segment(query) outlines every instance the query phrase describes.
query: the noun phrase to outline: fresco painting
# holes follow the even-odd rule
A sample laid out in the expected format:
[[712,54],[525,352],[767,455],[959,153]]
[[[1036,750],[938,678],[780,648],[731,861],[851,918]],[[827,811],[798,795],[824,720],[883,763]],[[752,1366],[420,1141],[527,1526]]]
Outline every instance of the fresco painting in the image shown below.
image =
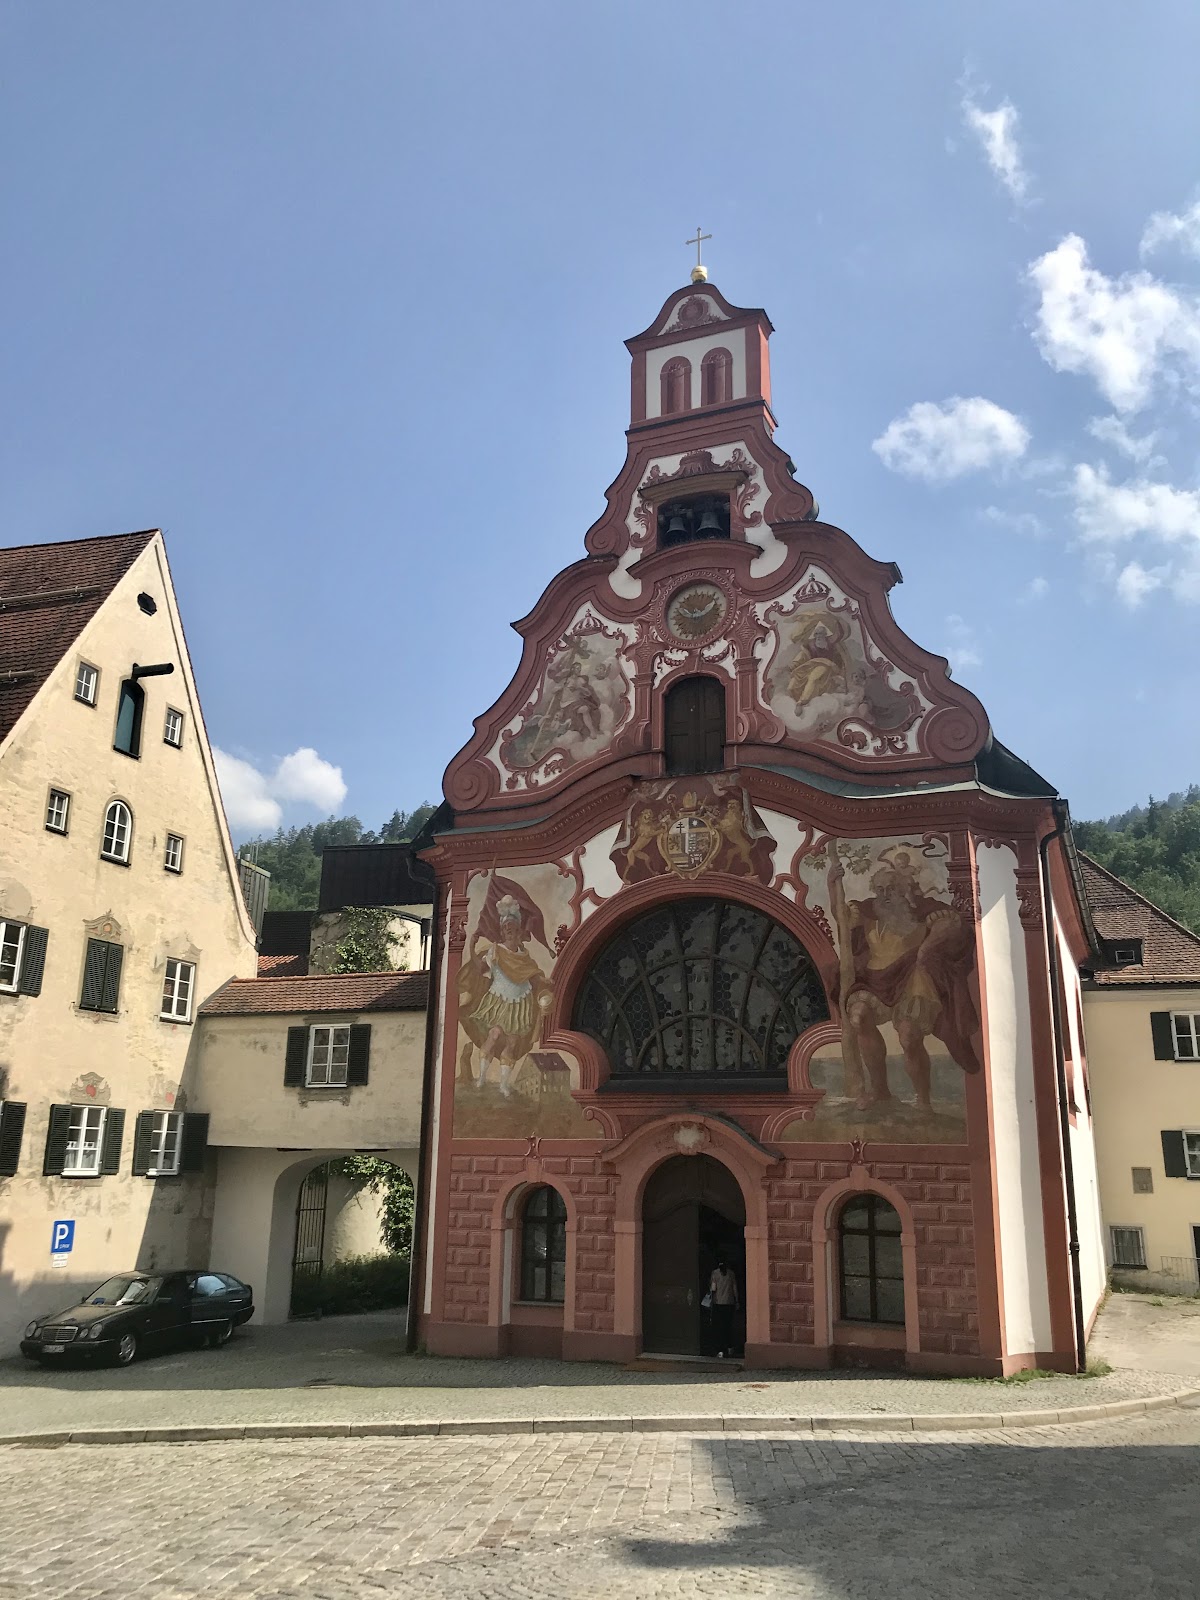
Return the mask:
[[827,1090],[812,1119],[791,1124],[784,1137],[814,1140],[844,1137],[921,1143],[965,1141],[965,1077],[980,1072],[980,1021],[976,995],[974,927],[951,903],[944,841],[924,837],[919,840],[829,840],[803,859],[799,870],[809,905],[819,910],[831,928],[840,959],[833,997],[844,1019],[841,1046],[819,1051],[810,1067],[812,1085]]
[[630,713],[630,693],[621,657],[623,635],[589,612],[571,627],[550,653],[543,677],[512,728],[501,737],[498,754],[502,766],[515,771],[531,771],[550,761],[554,773],[591,758],[605,750]]
[[791,600],[774,603],[763,615],[774,635],[763,680],[763,697],[793,735],[806,741],[826,740],[857,749],[896,752],[914,748],[915,730],[927,706],[915,687],[871,649],[856,608],[813,575]]
[[636,790],[610,857],[626,885],[667,874],[690,880],[709,870],[753,877],[765,885],[771,881],[775,841],[741,785],[719,778],[696,778],[641,785]]
[[469,887],[467,940],[457,980],[459,1039],[454,1121],[456,1138],[507,1138],[532,1136],[586,1137],[595,1134],[571,1094],[571,1085],[578,1082],[578,1064],[560,1053],[539,1048],[553,995],[553,955],[548,927],[556,929],[568,920],[571,883],[553,864],[477,874]]

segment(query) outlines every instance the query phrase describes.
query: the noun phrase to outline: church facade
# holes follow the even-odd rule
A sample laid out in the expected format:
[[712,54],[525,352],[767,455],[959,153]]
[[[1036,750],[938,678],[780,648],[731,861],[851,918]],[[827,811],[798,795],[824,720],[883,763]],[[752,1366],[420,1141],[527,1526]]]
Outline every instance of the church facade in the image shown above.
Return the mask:
[[[928,1372],[996,1374],[1034,1365],[1074,1371],[1104,1286],[1105,1266],[1084,1066],[1078,966],[1096,947],[1063,807],[1054,790],[994,739],[982,705],[894,623],[887,598],[900,573],[819,516],[773,433],[766,313],[734,306],[699,272],[634,339],[628,456],[579,560],[557,575],[519,628],[520,668],[445,774],[446,805],[427,851],[439,885],[415,1310],[427,1349],[456,1355],[545,1354],[580,1360],[716,1354],[718,1341],[756,1367],[881,1364]],[[704,1302],[719,1261],[739,1283],[733,1330],[722,1335]]]

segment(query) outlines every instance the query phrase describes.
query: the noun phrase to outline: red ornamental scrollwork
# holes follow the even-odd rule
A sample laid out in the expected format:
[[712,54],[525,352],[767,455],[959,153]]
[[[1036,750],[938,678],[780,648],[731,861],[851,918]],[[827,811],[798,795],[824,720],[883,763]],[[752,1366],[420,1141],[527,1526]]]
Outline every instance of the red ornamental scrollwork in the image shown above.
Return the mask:
[[974,872],[951,869],[948,886],[951,905],[958,914],[968,921],[977,921],[979,916],[978,888]]
[[1040,930],[1043,924],[1042,899],[1040,889],[1036,881],[1017,881],[1016,889],[1018,902],[1018,912],[1021,925],[1028,931]]
[[452,952],[461,952],[466,944],[469,915],[467,906],[453,908],[450,913],[448,926],[449,932],[449,947]]

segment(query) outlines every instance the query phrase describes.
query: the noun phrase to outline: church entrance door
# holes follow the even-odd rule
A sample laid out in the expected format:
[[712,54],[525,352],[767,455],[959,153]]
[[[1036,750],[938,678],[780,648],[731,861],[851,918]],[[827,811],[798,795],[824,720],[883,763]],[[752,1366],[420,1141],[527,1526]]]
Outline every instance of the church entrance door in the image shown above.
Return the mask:
[[[743,1308],[745,1297],[745,1209],[741,1188],[731,1172],[718,1161],[705,1155],[684,1155],[669,1159],[653,1172],[644,1191],[642,1214],[642,1349],[646,1353],[690,1355],[716,1354],[711,1319],[701,1306],[713,1270],[722,1259],[735,1273]],[[734,1320],[734,1345],[739,1349],[744,1341],[744,1308]]]

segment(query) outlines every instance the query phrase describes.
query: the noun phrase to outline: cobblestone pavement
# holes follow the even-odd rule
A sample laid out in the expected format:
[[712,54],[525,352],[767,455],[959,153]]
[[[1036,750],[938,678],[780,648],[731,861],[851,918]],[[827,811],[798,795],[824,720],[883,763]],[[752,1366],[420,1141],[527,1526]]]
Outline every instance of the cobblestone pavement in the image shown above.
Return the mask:
[[458,1440],[364,1441],[6,1449],[0,1452],[0,1595],[6,1600],[187,1600],[217,1592],[231,1600],[277,1600],[302,1594],[321,1600],[364,1600],[399,1591],[414,1597],[468,1596],[483,1600],[570,1600],[742,1595],[831,1600],[1040,1596],[1172,1600],[1196,1594],[1196,1509],[1200,1502],[1200,1409],[1181,1408],[1120,1421],[969,1435],[841,1436],[814,1441],[777,1436],[589,1435]]
[[[1055,1377],[1019,1384],[849,1373],[741,1372],[712,1363],[698,1370],[644,1372],[610,1364],[528,1360],[482,1361],[404,1356],[400,1319],[383,1313],[277,1327],[244,1329],[221,1351],[182,1351],[143,1359],[126,1370],[38,1367],[19,1359],[0,1361],[0,1434],[107,1428],[514,1418],[761,1415],[932,1414],[1055,1410],[1157,1396],[1200,1385],[1196,1372],[1139,1371],[1131,1364],[1100,1378]],[[1195,1319],[1194,1347],[1200,1357],[1200,1319]]]

